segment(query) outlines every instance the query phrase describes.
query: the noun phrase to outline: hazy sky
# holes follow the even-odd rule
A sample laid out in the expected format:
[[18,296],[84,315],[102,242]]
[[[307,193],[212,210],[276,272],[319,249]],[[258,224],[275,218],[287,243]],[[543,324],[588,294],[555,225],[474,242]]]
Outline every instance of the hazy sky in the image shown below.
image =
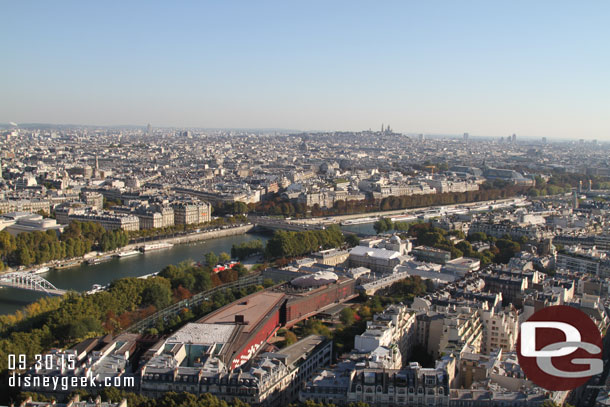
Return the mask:
[[109,125],[150,123],[154,126],[278,128],[332,130],[376,129],[388,122],[395,131],[490,136],[561,137],[610,139],[610,1],[454,1],[242,1],[79,1],[1,1],[0,50],[0,122],[41,122]]

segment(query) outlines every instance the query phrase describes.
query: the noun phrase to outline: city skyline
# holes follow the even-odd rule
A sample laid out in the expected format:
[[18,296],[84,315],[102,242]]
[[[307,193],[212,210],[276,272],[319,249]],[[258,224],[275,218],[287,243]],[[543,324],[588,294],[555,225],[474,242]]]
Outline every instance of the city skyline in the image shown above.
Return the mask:
[[[105,129],[110,130],[122,130],[130,132],[141,130],[142,136],[153,137],[160,135],[168,135],[175,131],[197,132],[200,137],[205,137],[206,133],[217,133],[226,136],[237,135],[242,136],[247,133],[262,135],[283,135],[299,137],[305,134],[315,136],[335,133],[344,134],[365,135],[371,133],[384,134],[379,128],[371,128],[355,130],[354,131],[339,129],[325,131],[321,130],[311,130],[276,128],[244,128],[222,127],[214,128],[174,126],[153,126],[149,123],[145,124],[128,124],[106,125],[63,123],[0,123],[0,130],[10,131],[15,130],[42,130],[46,132],[53,131],[78,130],[86,129],[95,130]],[[434,139],[460,140],[501,141],[505,140],[508,144],[514,138],[517,143],[523,142],[537,144],[550,142],[563,143],[593,143],[598,145],[610,143],[610,139],[602,139],[567,137],[525,137],[514,133],[496,137],[483,135],[472,134],[468,132],[449,134],[418,132],[396,132],[390,126],[392,135],[403,136],[419,140]],[[385,130],[391,125],[382,124]],[[151,135],[148,134],[148,126],[151,126]]]
[[443,0],[436,2],[351,0],[291,2],[117,0],[100,1],[2,2],[0,94],[0,406],[39,407],[382,407],[401,406],[486,407],[610,407],[610,79],[608,2]]
[[389,2],[382,5],[343,2],[300,5],[276,3],[227,5],[184,3],[177,5],[136,2],[127,4],[19,3],[1,5],[4,15],[14,16],[0,28],[7,62],[0,69],[3,79],[0,122],[68,123],[113,126],[127,124],[190,128],[277,128],[310,131],[349,131],[376,128],[387,122],[400,133],[459,134],[466,132],[475,137],[505,137],[515,132],[520,138],[610,139],[607,71],[610,63],[603,41],[610,33],[603,20],[610,6],[603,2],[589,2],[586,8],[576,4],[551,2],[496,4],[474,2],[455,4],[447,2],[435,7],[429,4]]

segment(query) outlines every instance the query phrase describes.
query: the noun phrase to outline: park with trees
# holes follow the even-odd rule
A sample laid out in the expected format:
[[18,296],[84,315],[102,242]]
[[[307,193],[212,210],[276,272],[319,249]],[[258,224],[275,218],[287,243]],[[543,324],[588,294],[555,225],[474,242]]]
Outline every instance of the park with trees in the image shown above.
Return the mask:
[[[89,295],[82,293],[70,292],[62,297],[44,297],[26,306],[23,310],[11,315],[0,315],[0,366],[7,367],[8,354],[25,354],[29,360],[34,360],[34,355],[43,353],[53,347],[65,348],[73,345],[85,339],[105,334],[115,334],[127,328],[136,322],[153,314],[157,311],[195,294],[236,280],[247,272],[241,265],[214,274],[209,266],[195,264],[191,260],[175,265],[167,266],[156,276],[145,279],[135,278],[124,278],[113,281],[107,290]],[[156,327],[150,330],[148,334],[159,334],[175,330],[185,323],[191,321],[240,298],[263,288],[263,286],[252,286],[241,289],[227,289],[215,292],[210,298],[192,309],[184,309],[169,321],[158,321]],[[14,395],[14,389],[7,388],[7,369],[0,371],[0,393]]]
[[333,225],[323,230],[307,231],[298,232],[284,231],[280,230],[275,232],[273,236],[267,243],[265,250],[265,256],[269,259],[300,256],[320,250],[322,250],[339,247],[344,244],[344,236],[340,229],[337,225]]
[[110,251],[127,245],[129,237],[124,230],[105,230],[99,223],[74,221],[70,223],[61,234],[51,231],[43,232],[39,231],[23,233],[13,236],[6,231],[0,231],[0,257],[3,263],[12,266],[27,266],[44,263],[50,261],[79,257],[93,250]]
[[[447,231],[441,228],[435,227],[430,223],[418,222],[409,223],[405,222],[393,222],[388,218],[382,218],[375,222],[374,227],[377,232],[396,231],[401,232],[401,238],[414,238],[414,246],[422,245],[432,247],[450,252],[452,258],[465,257],[476,258],[481,261],[481,268],[493,263],[501,263],[506,264],[517,253],[521,251],[521,244],[526,243],[525,239],[516,239],[507,234],[500,239],[478,232],[465,236],[463,232],[457,230]],[[480,251],[474,249],[472,243],[488,243],[490,247]]]
[[477,191],[458,192],[418,195],[392,196],[380,199],[371,199],[348,201],[339,200],[330,208],[323,208],[316,204],[310,207],[304,204],[285,199],[278,195],[270,199],[253,204],[248,204],[248,213],[259,215],[266,215],[301,218],[310,217],[322,217],[383,211],[408,209],[438,205],[445,205],[466,203],[508,198],[528,193],[532,187],[507,184],[501,184],[486,183]]

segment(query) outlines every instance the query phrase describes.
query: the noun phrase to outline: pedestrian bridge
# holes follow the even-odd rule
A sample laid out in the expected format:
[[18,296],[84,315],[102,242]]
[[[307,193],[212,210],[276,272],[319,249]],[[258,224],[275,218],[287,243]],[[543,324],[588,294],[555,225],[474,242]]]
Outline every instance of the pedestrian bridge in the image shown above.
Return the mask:
[[36,274],[25,272],[14,272],[0,275],[0,287],[4,287],[17,288],[32,291],[42,292],[51,295],[63,295],[68,291],[59,289],[45,279]]

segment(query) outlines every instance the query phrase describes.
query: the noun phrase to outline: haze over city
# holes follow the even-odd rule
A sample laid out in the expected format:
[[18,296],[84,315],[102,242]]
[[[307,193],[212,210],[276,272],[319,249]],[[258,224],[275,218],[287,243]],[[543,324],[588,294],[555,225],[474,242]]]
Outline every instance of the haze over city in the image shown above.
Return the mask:
[[610,107],[609,2],[525,1],[224,1],[29,1],[0,2],[0,78],[0,407],[610,407]]
[[328,131],[378,129],[381,123],[390,123],[395,131],[402,133],[455,134],[469,132],[471,136],[500,137],[516,133],[523,138],[609,139],[610,56],[607,51],[609,2],[595,1],[585,3],[545,1],[484,2],[385,2],[381,5],[364,2],[191,2],[171,3],[138,1],[93,3],[92,2],[3,2],[0,11],[5,17],[0,32],[4,63],[0,67],[1,78],[0,122],[111,125],[141,125],[216,128],[274,128]]

